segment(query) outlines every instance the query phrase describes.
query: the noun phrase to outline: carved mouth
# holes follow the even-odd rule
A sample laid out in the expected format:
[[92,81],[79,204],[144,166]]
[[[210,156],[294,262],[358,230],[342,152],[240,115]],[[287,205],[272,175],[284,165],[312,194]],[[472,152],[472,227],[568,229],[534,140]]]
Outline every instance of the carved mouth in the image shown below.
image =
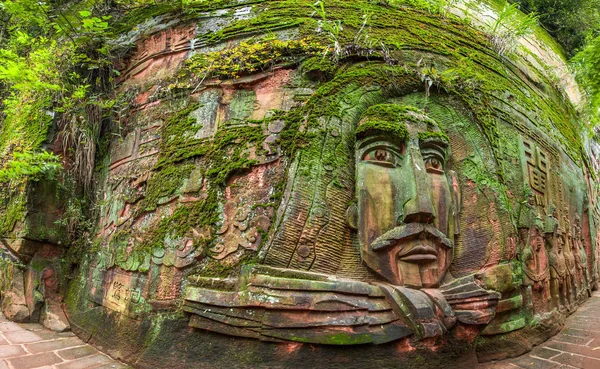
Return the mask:
[[428,263],[437,260],[437,253],[436,249],[430,246],[426,245],[417,245],[404,252],[399,253],[398,258],[401,261],[413,263]]
[[[453,246],[453,242],[449,239],[439,230],[429,224],[415,223],[411,223],[396,227],[391,230],[386,232],[371,243],[370,248],[376,252],[395,247],[416,239],[426,239],[437,246],[444,247],[451,249]],[[420,246],[427,247],[426,245],[422,245]],[[410,252],[412,249],[406,251]]]

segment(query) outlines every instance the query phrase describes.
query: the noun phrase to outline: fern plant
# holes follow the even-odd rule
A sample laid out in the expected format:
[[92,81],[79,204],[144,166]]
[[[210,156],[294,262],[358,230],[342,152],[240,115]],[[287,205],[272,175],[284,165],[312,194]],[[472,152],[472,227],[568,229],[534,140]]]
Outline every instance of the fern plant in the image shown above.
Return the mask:
[[314,5],[310,5],[313,10],[313,16],[318,15],[321,19],[319,22],[320,27],[320,31],[325,32],[328,38],[331,43],[331,47],[333,56],[333,60],[336,61],[341,57],[342,51],[341,45],[339,41],[339,36],[343,28],[341,20],[332,21],[327,19],[325,8],[324,0],[318,0]]
[[525,15],[519,9],[517,4],[506,4],[503,9],[499,14],[495,22],[491,24],[490,28],[491,38],[490,36],[491,46],[501,55],[505,55],[513,51],[516,47],[520,38],[532,34],[535,26],[538,24],[538,17],[533,13]]

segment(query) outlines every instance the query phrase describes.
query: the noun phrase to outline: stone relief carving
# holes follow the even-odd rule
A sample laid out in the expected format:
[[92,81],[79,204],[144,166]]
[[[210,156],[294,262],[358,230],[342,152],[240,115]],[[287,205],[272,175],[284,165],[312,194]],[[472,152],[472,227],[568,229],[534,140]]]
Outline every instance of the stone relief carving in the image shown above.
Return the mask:
[[[486,338],[525,328],[535,312],[552,310],[569,311],[589,292],[586,280],[587,252],[583,245],[579,214],[569,218],[569,201],[551,171],[549,155],[535,140],[521,139],[523,181],[530,190],[517,217],[515,229],[505,231],[500,252],[490,247],[485,252],[503,263],[489,263],[453,278],[449,265],[465,257],[464,248],[482,244],[476,227],[466,236],[461,234],[461,224],[481,210],[475,192],[464,200],[465,179],[458,176],[456,162],[470,153],[423,110],[396,100],[367,107],[349,130],[346,122],[336,118],[321,121],[331,141],[351,140],[354,146],[348,162],[355,162],[351,171],[336,164],[336,158],[323,155],[311,174],[319,178],[317,182],[304,182],[307,169],[296,162],[291,163],[280,210],[272,202],[275,184],[283,177],[282,153],[278,144],[286,121],[271,118],[262,125],[264,139],[255,147],[247,147],[242,154],[255,162],[250,169],[230,179],[219,196],[219,220],[205,227],[190,227],[184,235],[167,235],[146,255],[136,250],[144,237],[131,237],[116,248],[103,248],[98,268],[112,273],[119,268],[147,274],[148,279],[134,280],[142,294],[141,303],[114,293],[119,286],[106,285],[104,276],[95,281],[98,291],[92,301],[132,317],[153,309],[175,309],[177,298],[183,298],[183,309],[190,314],[189,326],[231,335],[275,342],[291,341],[333,345],[373,343],[378,344],[409,338],[420,340],[449,334],[457,325],[470,326]],[[106,234],[120,237],[119,228],[145,229],[173,214],[183,204],[193,205],[206,199],[210,183],[200,159],[195,166],[176,191],[157,200],[155,211],[140,213],[153,173],[147,169],[156,163],[161,138],[153,133],[151,141],[155,148],[146,156],[140,155],[140,133],[134,130],[112,157],[114,201],[106,209]],[[209,141],[221,131],[245,126],[245,119],[264,107],[256,102],[264,98],[252,93],[226,92],[232,96],[246,96],[237,103],[208,101],[222,95],[212,88],[198,99],[204,103],[189,116],[202,125],[194,124],[195,139]],[[212,277],[201,272],[208,260],[224,270],[233,265],[228,277]],[[487,200],[495,233],[501,230],[495,209]],[[238,260],[257,253],[259,259],[239,268]],[[140,163],[144,175],[131,177],[132,163]],[[550,202],[557,202],[564,210],[560,214]],[[165,122],[150,124],[154,133]],[[342,223],[338,206],[345,209]]]
[[[356,187],[358,214],[358,236],[363,260],[375,272],[393,284],[415,288],[430,288],[439,286],[451,262],[455,235],[458,231],[455,222],[459,205],[456,201],[460,196],[454,173],[445,169],[449,141],[441,135],[437,124],[421,112],[408,110],[405,114],[392,105],[381,105],[370,108],[394,111],[385,118],[394,119],[394,115],[406,115],[403,120],[397,118],[389,122],[395,129],[402,126],[403,121],[413,121],[405,126],[408,132],[399,129],[386,131],[386,127],[380,127],[377,121],[368,116],[360,122],[357,130],[356,171]],[[431,134],[431,137],[423,139],[420,134]]]
[[[105,347],[129,350],[118,354],[151,367],[169,353],[161,367],[182,361],[226,367],[239,358],[231,352],[242,351],[248,367],[333,358],[362,367],[377,355],[378,366],[401,366],[417,357],[442,356],[459,351],[489,359],[498,352],[519,355],[544,338],[597,287],[600,252],[600,209],[593,171],[600,169],[599,148],[589,164],[576,131],[577,113],[551,78],[518,55],[498,59],[483,36],[460,22],[371,1],[339,2],[327,10],[328,19],[344,23],[344,36],[361,17],[343,15],[363,7],[375,11],[363,31],[383,46],[382,53],[348,44],[339,58],[323,57],[322,40],[303,37],[320,28],[306,3],[242,2],[202,2],[189,13],[149,19],[131,34],[137,46],[125,55],[115,90],[120,111],[114,114],[115,130],[102,133],[109,146],[98,152],[98,234],[88,236],[90,243],[70,284],[67,305],[58,300],[57,282],[64,280],[58,254],[42,252],[43,237],[33,246],[30,233],[18,229],[0,245],[0,284],[4,314],[23,321],[40,315],[40,291],[48,307],[65,308],[75,326]],[[248,66],[231,63],[236,73],[217,73],[220,62],[274,44],[282,45],[283,58]],[[207,69],[196,56],[223,51]],[[109,327],[107,336],[97,334],[97,321]],[[396,14],[389,24],[380,14]],[[340,345],[355,345],[352,350],[337,350]],[[26,273],[21,263],[36,266]],[[287,56],[290,45],[300,46]],[[48,212],[36,210],[42,220]]]
[[523,140],[524,151],[525,153],[527,165],[527,177],[530,185],[534,192],[537,205],[542,206],[546,205],[546,199],[549,162],[548,155],[533,142],[528,140]]
[[219,241],[215,247],[210,250],[213,254],[213,258],[220,260],[237,251],[239,247],[249,250],[256,251],[261,241],[261,236],[259,231],[267,231],[270,225],[270,220],[269,216],[260,214],[250,215],[252,207],[248,204],[244,204],[244,200],[238,197],[227,202],[224,206],[224,212],[225,217],[223,224],[217,232],[219,236]]
[[[356,128],[356,202],[348,211],[348,224],[357,230],[362,260],[379,277],[377,281],[369,282],[339,278],[332,275],[264,266],[244,268],[239,279],[190,278],[185,297],[185,310],[192,313],[191,326],[233,335],[275,341],[283,340],[329,344],[385,343],[411,335],[419,339],[443,335],[458,322],[469,325],[486,325],[493,317],[501,293],[484,289],[480,277],[472,275],[454,279],[447,272],[452,256],[455,237],[459,232],[456,220],[460,210],[460,190],[456,174],[447,168],[450,142],[434,120],[417,108],[390,104],[369,107]],[[243,232],[247,227],[243,207],[238,207],[233,221],[226,226]],[[236,239],[234,250],[241,243]]]
[[591,292],[590,279],[587,254],[583,242],[584,239],[579,215],[575,215],[575,224],[573,225],[572,238],[573,251],[575,264],[577,271],[577,281],[579,293],[577,293],[577,298],[580,299],[582,294],[583,295],[591,296]]
[[[534,117],[514,119],[509,112],[496,122],[483,122],[472,105],[452,94],[424,94],[419,83],[399,81],[394,88],[351,78],[340,85],[323,75],[314,80],[303,68],[290,65],[225,80],[207,78],[185,90],[185,80],[172,85],[183,92],[171,96],[163,84],[142,87],[124,121],[122,137],[112,143],[99,240],[88,277],[89,302],[135,320],[162,311],[176,312],[191,327],[261,341],[341,345],[375,344],[424,345],[459,340],[492,342],[513,337],[527,337],[537,322],[551,316],[564,316],[589,294],[591,281],[597,280],[596,250],[592,240],[597,214],[585,219],[579,183],[562,175],[578,171],[554,139],[535,127]],[[147,41],[123,69],[126,83],[143,83],[174,74],[164,63],[184,61],[192,28],[179,28]],[[194,53],[235,48],[238,41],[207,48],[188,45]],[[334,86],[334,96],[317,97],[321,88]],[[303,132],[302,142],[293,142],[291,131]],[[467,173],[469,160],[480,173]],[[189,211],[193,216],[184,220],[174,217]],[[225,171],[230,162],[240,167]]]
[[549,207],[545,228],[545,238],[546,246],[549,250],[549,256],[551,292],[553,307],[561,310],[565,309],[568,303],[567,296],[567,291],[568,287],[566,283],[567,275],[567,266],[565,256],[563,251],[564,247],[564,238],[558,222],[556,208],[551,204]]
[[543,223],[541,218],[537,217],[530,231],[524,248],[521,253],[521,259],[523,263],[523,268],[525,275],[525,284],[533,287],[533,292],[534,306],[543,309],[547,309],[550,296],[550,277],[548,256],[544,242]]

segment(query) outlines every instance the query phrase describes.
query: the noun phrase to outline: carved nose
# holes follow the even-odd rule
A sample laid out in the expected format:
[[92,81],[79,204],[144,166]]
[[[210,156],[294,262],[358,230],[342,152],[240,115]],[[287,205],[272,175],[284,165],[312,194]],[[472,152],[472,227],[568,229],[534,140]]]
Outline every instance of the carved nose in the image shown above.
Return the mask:
[[418,149],[413,149],[410,153],[409,164],[411,168],[407,172],[408,176],[412,175],[413,182],[413,192],[409,201],[404,204],[404,223],[425,223],[430,224],[434,222],[435,216],[435,209],[432,203],[431,188],[430,180],[426,170],[424,162]]

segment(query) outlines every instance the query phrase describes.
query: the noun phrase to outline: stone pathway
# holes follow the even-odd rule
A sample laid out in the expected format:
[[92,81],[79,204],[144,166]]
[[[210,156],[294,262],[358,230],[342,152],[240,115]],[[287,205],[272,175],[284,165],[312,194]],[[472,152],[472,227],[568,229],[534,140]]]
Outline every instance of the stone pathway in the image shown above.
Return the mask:
[[0,314],[0,369],[31,369],[35,368],[44,369],[125,369],[129,367],[112,359],[81,340],[71,332],[57,333],[48,330],[38,324],[18,324],[9,322]]
[[561,332],[546,342],[536,347],[530,352],[517,358],[481,365],[479,369],[517,369],[521,368],[540,369],[572,369],[576,368],[585,369],[600,369],[600,291],[596,291],[591,298],[567,319],[565,326]]

